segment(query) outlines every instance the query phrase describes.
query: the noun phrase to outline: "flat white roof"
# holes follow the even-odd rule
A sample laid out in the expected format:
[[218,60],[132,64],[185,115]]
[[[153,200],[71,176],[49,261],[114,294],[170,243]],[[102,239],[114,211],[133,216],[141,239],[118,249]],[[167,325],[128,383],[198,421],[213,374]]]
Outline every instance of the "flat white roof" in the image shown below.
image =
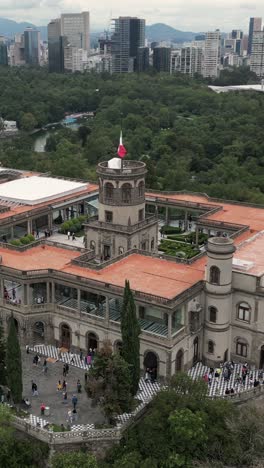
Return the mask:
[[47,177],[31,176],[33,177],[23,178],[5,183],[0,185],[0,200],[17,202],[18,203],[29,205],[33,205],[57,198],[62,196],[76,193],[86,188],[88,184],[69,181],[61,179]]
[[254,84],[250,85],[243,85],[223,86],[210,86],[208,87],[214,91],[214,92],[219,93],[233,91],[246,91],[251,90],[260,92],[264,92],[264,86],[260,84],[256,85],[252,85]]

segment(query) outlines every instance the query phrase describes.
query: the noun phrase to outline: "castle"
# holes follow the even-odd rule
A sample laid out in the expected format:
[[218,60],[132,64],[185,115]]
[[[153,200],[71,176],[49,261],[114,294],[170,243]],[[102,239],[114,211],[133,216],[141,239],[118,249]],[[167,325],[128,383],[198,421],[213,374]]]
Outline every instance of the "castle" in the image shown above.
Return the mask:
[[[202,194],[145,192],[146,165],[142,162],[126,160],[120,167],[110,162],[99,162],[97,169],[99,184],[48,177],[44,175],[0,168],[0,257],[0,318],[6,333],[11,313],[14,317],[21,345],[45,343],[74,350],[98,349],[103,340],[109,339],[116,351],[122,347],[120,325],[123,292],[125,280],[129,280],[133,291],[141,330],[140,341],[141,367],[156,367],[159,377],[168,377],[181,370],[187,369],[201,360],[213,367],[226,360],[246,361],[262,368],[264,364],[264,207],[212,199]],[[191,214],[196,233],[196,245],[201,230],[209,236],[206,248],[190,260],[169,257],[158,252],[159,235],[158,214],[162,210],[168,224],[171,212],[176,209],[183,214],[183,223],[186,229]],[[85,225],[85,243],[81,248],[55,241],[48,237],[58,220],[72,219],[83,214],[90,215]],[[21,248],[10,243],[13,238],[28,233],[38,234],[45,229],[47,236]]]

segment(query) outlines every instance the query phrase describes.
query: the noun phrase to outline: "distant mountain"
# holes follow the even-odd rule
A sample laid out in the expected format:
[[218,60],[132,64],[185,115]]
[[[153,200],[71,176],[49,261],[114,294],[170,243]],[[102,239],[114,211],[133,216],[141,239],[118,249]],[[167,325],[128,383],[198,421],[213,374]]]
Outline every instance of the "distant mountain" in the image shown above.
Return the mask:
[[45,26],[36,26],[30,23],[26,22],[18,23],[12,20],[11,20],[4,18],[0,18],[0,35],[2,35],[9,38],[13,38],[15,34],[18,34],[23,33],[26,28],[30,27],[35,28],[39,31],[40,31],[42,41],[43,40],[47,40],[47,27]]
[[146,36],[149,41],[156,42],[166,41],[175,42],[187,42],[193,40],[198,33],[190,32],[186,32],[175,29],[172,27],[162,23],[158,23],[146,27]]

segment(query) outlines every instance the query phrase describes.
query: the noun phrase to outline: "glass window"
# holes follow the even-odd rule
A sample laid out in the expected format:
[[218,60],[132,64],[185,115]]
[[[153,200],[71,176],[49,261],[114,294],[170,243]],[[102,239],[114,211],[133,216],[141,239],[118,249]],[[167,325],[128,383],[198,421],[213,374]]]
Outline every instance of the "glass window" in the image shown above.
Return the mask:
[[214,354],[214,347],[215,345],[213,341],[209,340],[208,343],[208,353],[213,354]]
[[105,221],[109,223],[111,223],[113,220],[113,213],[110,211],[105,211]]
[[218,267],[214,266],[213,265],[210,269],[210,283],[219,285],[220,281],[220,271]]
[[237,340],[236,347],[236,354],[243,357],[247,357],[247,351],[248,345],[244,342],[240,340]]
[[216,323],[217,319],[217,309],[214,307],[209,307],[209,321],[215,323]]
[[139,197],[142,197],[144,194],[144,187],[145,189],[144,183],[145,182],[141,181],[138,186],[138,193]]
[[130,184],[126,183],[122,186],[122,201],[125,203],[129,203],[131,202],[131,198],[132,188]]
[[108,182],[105,185],[104,190],[105,188],[105,198],[110,199],[114,198],[113,197],[113,190],[114,188],[112,184]]
[[240,321],[241,320],[249,322],[250,320],[250,308],[248,304],[246,303],[240,303],[238,306],[237,317]]

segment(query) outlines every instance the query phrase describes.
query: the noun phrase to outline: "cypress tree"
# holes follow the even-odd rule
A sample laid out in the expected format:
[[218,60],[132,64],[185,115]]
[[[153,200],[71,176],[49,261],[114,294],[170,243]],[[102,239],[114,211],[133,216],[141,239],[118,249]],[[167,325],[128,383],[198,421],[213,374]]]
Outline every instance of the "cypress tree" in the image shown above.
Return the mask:
[[7,364],[7,383],[10,389],[11,393],[14,403],[20,403],[22,399],[22,392],[23,388],[22,379],[22,373],[21,352],[14,320],[13,316],[11,316],[9,327],[9,331],[7,341],[6,366]]
[[134,396],[137,393],[140,376],[140,342],[139,338],[140,332],[140,327],[137,319],[136,312],[136,308],[133,295],[130,289],[129,281],[126,280],[125,285],[121,318],[122,347],[122,356],[129,365],[129,369],[131,378],[131,392]]
[[0,321],[0,385],[6,385],[6,346],[3,334],[3,328]]

